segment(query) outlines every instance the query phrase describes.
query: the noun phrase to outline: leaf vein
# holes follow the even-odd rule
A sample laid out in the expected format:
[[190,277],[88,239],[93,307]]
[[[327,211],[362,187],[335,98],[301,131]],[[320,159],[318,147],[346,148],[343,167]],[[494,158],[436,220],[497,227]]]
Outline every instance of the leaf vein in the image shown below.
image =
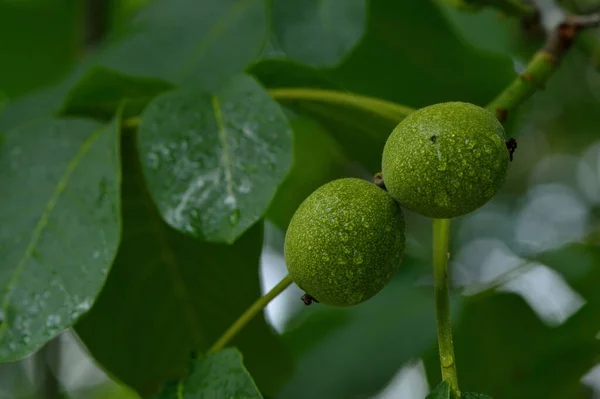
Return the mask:
[[231,159],[229,151],[228,137],[224,122],[220,102],[217,96],[212,96],[212,104],[218,128],[218,132],[222,150],[221,160],[225,172],[226,184],[228,196],[225,201],[229,205],[233,208],[237,208],[237,200],[233,192],[233,186],[231,164]]
[[[12,288],[20,276],[27,261],[31,258],[57,204],[62,195],[66,189],[71,178],[83,158],[87,153],[95,141],[105,132],[105,128],[100,128],[84,141],[74,156],[68,164],[65,172],[59,180],[49,200],[46,205],[38,222],[35,227],[28,245],[24,253],[16,267],[6,287],[6,292],[3,299],[2,308],[6,316]],[[5,332],[8,328],[7,317],[0,327],[0,340],[3,337]]]

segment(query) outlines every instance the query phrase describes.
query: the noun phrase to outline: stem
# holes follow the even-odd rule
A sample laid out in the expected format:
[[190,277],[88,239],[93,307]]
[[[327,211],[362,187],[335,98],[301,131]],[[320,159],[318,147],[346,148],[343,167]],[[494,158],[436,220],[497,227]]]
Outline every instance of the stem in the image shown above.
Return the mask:
[[289,286],[293,281],[289,275],[286,275],[280,282],[267,293],[261,297],[244,312],[231,326],[213,345],[207,352],[209,355],[217,352],[223,348],[253,317],[266,307],[269,303]]
[[343,92],[318,89],[296,88],[285,88],[281,89],[272,89],[268,91],[274,99],[283,101],[288,100],[293,101],[302,100],[333,104],[347,106],[368,111],[379,115],[396,123],[398,123],[412,112],[414,109],[381,99]]
[[519,106],[545,84],[545,83],[555,71],[557,67],[557,65],[548,51],[542,50],[535,54],[527,66],[525,71],[518,77],[493,100],[486,108],[495,114],[501,123],[507,119],[509,113]]
[[434,267],[434,284],[438,341],[441,367],[442,378],[450,384],[450,388],[460,397],[454,353],[450,315],[450,303],[447,271],[448,249],[450,219],[433,219],[433,245]]
[[[414,109],[381,99],[337,91],[317,89],[297,88],[286,88],[284,89],[273,89],[269,90],[270,95],[276,100],[285,101],[296,101],[300,100],[341,105],[355,108],[374,113],[395,123],[398,123],[415,110]],[[141,121],[141,117],[132,117],[127,119],[123,122],[123,126],[127,128],[137,128]]]
[[583,16],[569,16],[550,34],[543,49],[539,50],[533,57],[527,66],[526,71],[518,77],[487,106],[488,110],[495,113],[500,122],[504,122],[508,116],[509,112],[516,108],[532,95],[539,89],[543,87],[558,67],[562,59],[571,46],[577,35],[584,29],[600,25],[600,14]]

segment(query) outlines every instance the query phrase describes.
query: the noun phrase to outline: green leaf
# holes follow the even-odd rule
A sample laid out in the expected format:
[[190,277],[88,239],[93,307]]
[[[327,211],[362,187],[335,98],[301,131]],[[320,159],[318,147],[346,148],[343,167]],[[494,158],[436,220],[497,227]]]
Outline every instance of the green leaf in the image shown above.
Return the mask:
[[398,115],[398,121],[394,121],[372,113],[354,108],[331,104],[324,104],[312,102],[302,102],[296,104],[292,109],[310,116],[321,122],[323,126],[342,146],[346,154],[352,159],[358,161],[368,169],[370,175],[381,171],[381,155],[386,141],[389,135],[404,116]]
[[81,19],[83,11],[83,3],[76,1],[0,1],[0,53],[2,57],[0,64],[0,90],[5,91],[12,99],[44,85],[51,84],[62,77],[78,56],[83,44],[81,38]]
[[117,249],[120,238],[120,171],[116,122],[106,127],[87,120],[51,120],[10,131],[5,135],[0,150],[0,186],[4,189],[0,201],[0,286],[2,290],[2,323],[0,327],[0,361],[14,360],[29,354],[71,325],[90,308],[102,286]]
[[249,399],[263,399],[250,375],[243,365],[242,354],[233,347],[208,356],[202,356],[194,363],[191,375],[172,385],[163,390],[157,399],[201,399],[224,398]]
[[139,115],[147,104],[158,95],[173,88],[172,84],[157,79],[129,76],[122,73],[101,67],[92,67],[70,91],[60,112],[65,115],[86,116],[102,119],[110,119],[122,104],[126,105],[123,116]]
[[[76,326],[76,330],[91,353],[111,374],[144,395],[156,393],[163,382],[185,376],[191,351],[204,352],[260,295],[258,268],[263,233],[262,224],[257,224],[232,245],[203,243],[173,229],[163,222],[147,191],[137,156],[133,134],[124,134],[123,139],[123,240],[107,281],[94,307]],[[265,322],[263,316],[259,315],[249,323],[233,342],[245,355],[245,362],[263,392],[272,393],[290,371],[290,358]]]
[[484,394],[482,394],[471,392],[464,392],[466,393],[461,393],[461,399],[493,399],[492,397]]
[[128,31],[107,47],[99,56],[100,64],[127,74],[159,78],[188,87],[200,87],[207,90],[217,89],[230,77],[243,71],[259,54],[267,34],[267,2],[263,0],[157,0],[141,10],[130,22]]
[[46,120],[52,117],[54,112],[60,107],[60,104],[66,92],[62,87],[55,86],[40,90],[29,95],[13,100],[9,101],[5,104],[3,112],[0,113],[0,132],[6,132],[22,125],[42,120]]
[[[367,167],[371,174],[381,171],[381,154],[386,140],[393,129],[402,118],[402,114],[398,116],[398,120],[394,121],[372,112],[338,104],[303,100],[295,100],[290,98],[280,101],[287,107],[300,114],[306,115],[320,122],[327,132],[336,139],[351,158],[357,160]],[[341,90],[341,86],[333,82],[323,71],[300,64],[294,61],[283,59],[269,59],[258,62],[250,67],[249,71],[260,80],[262,84],[269,88],[303,87],[322,88],[336,90]]]
[[241,75],[232,80],[219,93],[211,94],[205,92],[184,90],[168,93],[156,99],[144,112],[139,132],[140,148],[143,169],[150,191],[163,217],[172,227],[207,241],[231,243],[261,218],[291,166],[292,133],[279,106],[251,77]]
[[444,17],[439,8],[433,0],[406,0],[402,1],[372,0],[370,3],[368,29],[361,42],[344,63],[330,73],[332,78],[350,91],[382,98],[413,107],[420,107],[439,102],[460,100],[482,105],[486,104],[515,77],[512,59],[480,51],[464,43]]
[[49,119],[57,114],[69,91],[83,75],[89,66],[89,62],[85,61],[77,65],[64,80],[57,84],[48,86],[24,96],[12,99],[7,103],[5,109],[0,115],[0,132],[5,132],[17,127]]
[[447,381],[443,381],[425,398],[428,399],[454,399],[455,395],[452,394],[449,383]]
[[249,66],[247,72],[253,75],[267,88],[304,87],[309,87],[340,90],[342,86],[332,81],[325,71],[311,67],[290,59],[262,59]]
[[307,64],[317,66],[335,66],[348,54],[361,38],[365,30],[367,5],[365,0],[315,0],[301,1],[273,0],[273,29],[280,47],[289,56]]
[[[397,123],[403,119],[404,115],[398,114],[397,118],[390,118],[371,111],[321,100],[315,101],[290,98],[280,100],[287,107],[300,114],[306,115],[319,121],[326,129],[342,146],[344,150],[351,158],[359,161],[369,169],[370,173],[380,172],[381,167],[381,155],[385,141]],[[330,89],[340,91],[340,87],[327,78],[321,71],[287,60],[263,60],[253,65],[249,71],[259,79],[263,84],[271,89],[290,87],[300,87],[304,86]]]
[[[297,87],[332,88],[384,99],[408,106],[419,107],[445,101],[464,101],[485,105],[515,77],[511,58],[477,50],[464,42],[444,16],[440,9],[430,0],[410,0],[402,1],[372,0],[369,4],[367,31],[358,45],[336,69],[319,69],[303,66],[286,59],[264,59],[251,66],[250,71],[269,89]],[[380,172],[381,154],[385,141],[393,129],[402,118],[392,121],[374,114],[332,104],[325,104],[312,101],[285,101],[296,112],[302,112],[318,120],[338,141],[350,157],[359,161],[373,173]]]
[[321,185],[348,174],[348,162],[339,145],[320,124],[309,118],[302,116],[297,116],[289,119],[294,136],[293,167],[284,182],[280,185],[268,211],[267,218],[272,221],[285,232],[291,218],[302,201]]
[[5,92],[0,91],[0,114],[2,113],[8,102],[8,97]]
[[538,34],[531,32],[526,32],[523,28],[522,20],[504,15],[494,8],[484,8],[478,11],[467,11],[454,7],[445,1],[438,2],[444,15],[461,39],[481,50],[516,58],[522,62],[527,62],[534,52],[542,46],[545,38],[543,31],[537,32]]

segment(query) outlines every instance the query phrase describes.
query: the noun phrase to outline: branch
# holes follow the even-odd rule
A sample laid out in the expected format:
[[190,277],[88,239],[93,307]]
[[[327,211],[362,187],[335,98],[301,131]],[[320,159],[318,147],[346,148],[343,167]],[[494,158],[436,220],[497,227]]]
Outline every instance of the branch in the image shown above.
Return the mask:
[[558,67],[565,53],[570,49],[576,37],[583,29],[600,26],[600,13],[586,16],[569,16],[550,34],[544,47],[535,54],[527,66],[526,71],[518,77],[487,106],[488,110],[495,113],[500,122],[504,122],[507,118],[509,113],[520,105],[538,90],[542,88]]

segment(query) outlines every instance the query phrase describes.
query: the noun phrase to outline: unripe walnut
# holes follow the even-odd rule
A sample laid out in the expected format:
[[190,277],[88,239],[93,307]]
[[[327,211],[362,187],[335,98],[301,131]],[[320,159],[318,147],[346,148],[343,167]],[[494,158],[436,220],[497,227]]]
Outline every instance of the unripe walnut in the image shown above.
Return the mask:
[[299,206],[289,225],[285,239],[285,259],[289,273],[297,285],[320,303],[335,306],[348,306],[355,305],[374,296],[391,280],[401,262],[405,246],[405,226],[402,210],[388,193],[372,183],[357,178],[343,178],[326,184],[315,191]]
[[493,114],[482,108],[472,104],[457,102],[448,102],[425,107],[412,113],[397,126],[388,139],[383,152],[382,167],[383,178],[388,191],[401,205],[419,214],[433,218],[452,218],[472,212],[489,201],[503,185],[508,167],[509,157],[504,129]]

